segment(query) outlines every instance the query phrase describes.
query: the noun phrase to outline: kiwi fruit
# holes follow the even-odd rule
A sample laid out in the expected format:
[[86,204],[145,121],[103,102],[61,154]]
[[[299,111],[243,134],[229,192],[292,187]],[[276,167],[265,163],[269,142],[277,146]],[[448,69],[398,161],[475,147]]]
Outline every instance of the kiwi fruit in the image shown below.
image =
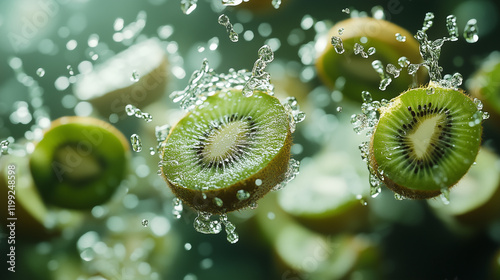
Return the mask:
[[241,90],[227,90],[208,97],[206,101],[185,116],[172,128],[163,145],[161,173],[173,193],[185,203],[196,210],[216,214],[220,214],[248,207],[285,179],[290,158],[291,134],[287,112],[278,99],[263,92],[256,91],[251,97],[243,97]]
[[125,116],[125,107],[128,103],[141,108],[160,98],[164,93],[168,79],[168,63],[167,56],[161,42],[156,38],[151,38],[130,46],[125,50],[108,59],[104,62],[95,66],[93,70],[88,73],[84,73],[79,76],[73,88],[75,95],[81,100],[90,102],[102,116],[107,117],[111,114],[117,114]]
[[480,68],[473,74],[472,78],[467,81],[467,86],[470,91],[472,96],[481,100],[484,105],[485,111],[489,112],[492,118],[492,123],[498,123],[500,120],[500,52],[495,51],[486,58]]
[[427,87],[408,90],[379,109],[380,117],[370,142],[369,151],[369,164],[373,170],[388,188],[406,198],[423,199],[437,196],[458,182],[469,169],[474,162],[481,144],[482,124],[481,113],[471,98],[458,90],[439,87],[432,84]]
[[[399,69],[398,59],[404,56],[412,63],[418,63],[422,62],[419,50],[419,45],[410,32],[395,24],[384,20],[367,17],[358,17],[344,20],[339,22],[332,27],[324,40],[326,45],[324,49],[316,61],[316,67],[320,78],[326,86],[333,88],[339,76],[345,78],[345,83],[342,90],[343,96],[351,100],[362,102],[361,91],[370,91],[374,100],[389,99],[395,97],[414,84],[418,85],[426,82],[427,76],[423,66],[417,73],[416,80],[402,70],[398,78],[386,74],[392,78],[392,82],[383,92],[379,88],[381,77],[372,67],[372,62],[376,60],[381,61],[385,68],[389,63],[394,65]],[[363,45],[366,52],[370,46],[375,48],[375,53],[366,58],[354,54],[354,47],[356,43]],[[345,52],[340,54],[336,52],[334,46],[330,43],[332,36],[341,37]],[[396,33],[406,37],[406,42],[396,40]],[[368,41],[364,44],[360,43],[362,38]],[[343,30],[341,36],[338,30]]]
[[30,157],[29,165],[34,182],[45,202],[60,207],[74,209],[88,209],[105,202],[110,198],[119,185],[126,174],[129,155],[129,145],[124,136],[121,132],[108,123],[91,117],[62,117],[52,122],[50,127],[44,134],[43,138],[37,143],[33,152]]
[[500,157],[493,152],[489,148],[482,147],[479,152],[476,159],[476,163],[457,185],[450,191],[449,196],[450,204],[446,205],[436,198],[428,201],[432,208],[441,219],[452,228],[459,229],[482,229],[500,216]]

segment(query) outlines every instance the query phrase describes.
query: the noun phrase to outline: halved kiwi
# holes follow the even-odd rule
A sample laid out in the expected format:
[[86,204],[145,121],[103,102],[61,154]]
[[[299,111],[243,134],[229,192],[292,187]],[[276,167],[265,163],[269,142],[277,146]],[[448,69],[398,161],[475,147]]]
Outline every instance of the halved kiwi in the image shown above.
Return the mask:
[[93,106],[97,109],[102,116],[107,117],[112,113],[125,115],[124,109],[127,104],[131,104],[141,108],[151,103],[161,97],[164,92],[168,78],[168,63],[166,53],[160,41],[156,38],[152,38],[138,43],[121,52],[102,63],[97,65],[91,72],[85,73],[79,77],[73,88],[75,94],[79,99],[91,102]]
[[[397,79],[388,74],[393,80],[384,92],[379,89],[381,78],[371,65],[374,60],[380,60],[385,67],[389,63],[401,68],[398,64],[398,59],[404,56],[412,63],[419,63],[423,60],[420,55],[418,42],[414,39],[412,34],[403,28],[393,23],[384,20],[365,17],[357,17],[340,21],[331,28],[325,40],[325,49],[316,61],[316,66],[319,76],[326,85],[333,88],[339,77],[345,77],[345,82],[342,92],[346,98],[362,102],[361,91],[370,91],[374,100],[391,99],[407,89],[414,83],[413,77],[402,71]],[[354,46],[357,43],[364,46],[366,52],[369,47],[374,47],[376,52],[367,58],[363,58],[359,55],[354,55]],[[331,44],[331,36],[336,36],[342,39],[345,52],[340,55]],[[416,85],[424,83],[427,77],[422,66],[417,75]],[[406,42],[396,40],[396,33],[406,37]],[[365,44],[360,43],[363,38],[367,40]],[[339,29],[343,30],[340,36]]]
[[46,202],[63,208],[80,209],[88,209],[105,202],[110,198],[126,174],[129,150],[129,145],[121,132],[108,123],[91,117],[63,117],[52,122],[51,127],[44,134],[43,139],[39,141],[30,157],[30,168],[33,179],[42,197]]
[[450,191],[449,198],[450,202],[449,205],[444,205],[440,200],[429,200],[429,203],[435,211],[439,217],[452,227],[460,229],[462,226],[479,229],[485,227],[492,221],[500,216],[500,157],[490,150],[486,148],[481,148],[476,159],[476,163],[457,185]]
[[406,198],[424,199],[439,195],[441,191],[454,185],[463,177],[475,160],[481,143],[482,123],[481,115],[472,99],[460,91],[431,85],[426,88],[411,89],[394,99],[386,106],[380,108],[380,118],[373,134],[370,145],[370,165],[387,187]]
[[174,126],[164,143],[162,174],[175,195],[186,204],[199,211],[220,214],[248,207],[284,180],[290,158],[291,136],[287,113],[278,99],[263,92],[256,92],[250,97],[244,97],[240,90],[231,90],[208,97],[204,103],[189,113]]

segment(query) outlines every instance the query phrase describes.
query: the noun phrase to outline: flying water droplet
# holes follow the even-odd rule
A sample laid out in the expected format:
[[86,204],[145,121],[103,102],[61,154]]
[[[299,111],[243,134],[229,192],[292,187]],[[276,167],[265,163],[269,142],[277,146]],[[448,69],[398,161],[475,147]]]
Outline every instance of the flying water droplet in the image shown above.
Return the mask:
[[180,219],[182,215],[183,210],[183,206],[182,201],[178,198],[174,198],[173,201],[173,206],[172,213],[175,219]]
[[38,68],[36,71],[37,76],[42,77],[45,75],[45,70],[42,68]]
[[344,28],[340,28],[339,27],[338,32],[339,35],[343,35],[343,33],[345,29]]
[[403,68],[408,66],[409,64],[410,66],[410,61],[406,58],[408,57],[403,56],[399,58],[398,61],[399,66],[403,67]]
[[227,240],[232,244],[236,243],[239,239],[239,235],[236,232],[236,228],[228,219],[227,214],[224,214],[220,216],[220,222],[224,225],[227,236]]
[[370,93],[371,92],[366,91],[362,91],[361,96],[362,94],[362,98],[365,103],[369,103],[372,102],[372,97]]
[[394,78],[397,78],[399,76],[401,69],[398,69],[395,65],[388,63],[390,64],[387,64],[386,68],[386,72],[392,75],[393,75]]
[[86,248],[80,253],[80,255],[81,259],[88,262],[93,260],[95,257],[95,251],[90,247]]
[[227,31],[229,35],[230,40],[233,42],[237,42],[238,40],[238,34],[234,31],[233,26],[230,21],[228,17],[224,14],[221,14],[218,19],[218,23],[221,25],[225,26]]
[[199,0],[181,0],[181,10],[182,10],[184,14],[188,15],[192,13],[196,8],[197,6],[197,1]]
[[337,53],[340,54],[344,53],[345,49],[344,50],[343,42],[341,38],[337,36],[332,36],[331,39],[331,43]]
[[354,53],[355,55],[359,54],[364,58],[368,58],[368,54],[364,51],[364,47],[360,44],[359,43],[355,43],[354,46]]
[[280,0],[272,0],[272,2],[271,2],[273,7],[276,9],[279,9],[280,6],[282,1]]
[[133,150],[133,151],[138,152],[142,151],[142,142],[138,134],[132,134],[130,138]]
[[463,35],[465,39],[468,43],[475,43],[478,41],[479,37],[478,38],[477,20],[475,19],[470,19],[467,23],[465,27]]
[[423,24],[422,31],[426,32],[424,31],[428,30],[431,26],[432,28],[433,23],[434,15],[432,12],[427,12],[424,18],[424,22]]
[[370,56],[376,53],[376,48],[374,47],[369,47],[367,51],[367,54]]
[[343,11],[341,12],[348,14],[350,14],[350,9],[349,8],[345,8],[341,10]]
[[456,16],[452,15],[448,15],[446,19],[446,27],[448,31],[450,41],[457,41],[458,39],[459,33],[457,25],[457,21]]
[[243,88],[242,92],[244,96],[248,97],[252,96],[255,89],[263,89],[264,91],[271,92],[272,90],[272,86],[270,82],[270,77],[269,73],[265,72],[267,65],[274,60],[274,54],[272,50],[269,45],[263,45],[258,51],[258,58],[254,64],[251,77],[245,84]]
[[403,35],[399,33],[396,33],[395,36],[397,41],[401,42],[405,42],[406,40],[406,36]]
[[149,221],[147,219],[143,219],[141,222],[142,226],[147,227],[148,227]]
[[370,192],[371,197],[375,198],[376,197],[381,193],[381,182],[375,174],[371,173],[369,174]]
[[336,109],[337,112],[341,113],[343,109],[341,106],[338,106]]

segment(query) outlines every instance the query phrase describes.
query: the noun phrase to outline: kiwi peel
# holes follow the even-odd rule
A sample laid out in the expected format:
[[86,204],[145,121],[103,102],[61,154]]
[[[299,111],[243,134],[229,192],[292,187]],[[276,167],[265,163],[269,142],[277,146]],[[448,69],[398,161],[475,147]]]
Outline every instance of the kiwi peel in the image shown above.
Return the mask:
[[263,92],[255,91],[251,97],[244,97],[240,90],[228,90],[208,97],[204,103],[190,112],[173,127],[163,144],[161,172],[172,192],[186,204],[198,211],[216,214],[221,214],[249,207],[273,188],[284,180],[290,160],[291,134],[287,113],[278,99]]
[[[418,72],[416,82],[412,76],[402,72],[400,76],[392,81],[385,91],[379,90],[380,77],[370,64],[375,60],[380,60],[384,66],[390,63],[398,67],[398,59],[404,56],[412,63],[419,63],[423,60],[420,55],[418,42],[414,39],[412,34],[400,26],[384,20],[367,17],[351,18],[338,22],[329,30],[327,43],[333,35],[342,39],[345,52],[341,54],[337,53],[334,47],[329,42],[315,63],[320,78],[327,86],[334,88],[336,82],[339,77],[345,77],[345,83],[342,90],[345,97],[354,101],[363,102],[360,93],[364,91],[370,91],[374,100],[391,99],[410,87],[413,83],[422,84],[428,78],[422,66]],[[353,53],[354,43],[359,43],[362,37],[369,39],[364,48],[373,47],[377,51],[366,59]],[[399,42],[395,36],[396,32],[406,37],[406,42]],[[339,29],[343,30],[340,36]]]
[[44,134],[44,138],[37,143],[34,151],[31,155],[29,165],[34,182],[46,203],[61,207],[72,209],[88,209],[105,202],[110,198],[126,174],[129,151],[129,145],[122,133],[108,123],[91,117],[63,117],[52,122],[51,126]]
[[379,109],[380,117],[372,137],[369,148],[369,163],[371,168],[384,184],[398,194],[406,198],[423,199],[434,197],[456,184],[464,175],[473,163],[477,155],[481,141],[482,127],[477,118],[478,109],[472,99],[461,91],[442,87],[432,84],[425,88],[410,89],[393,100],[387,105]]

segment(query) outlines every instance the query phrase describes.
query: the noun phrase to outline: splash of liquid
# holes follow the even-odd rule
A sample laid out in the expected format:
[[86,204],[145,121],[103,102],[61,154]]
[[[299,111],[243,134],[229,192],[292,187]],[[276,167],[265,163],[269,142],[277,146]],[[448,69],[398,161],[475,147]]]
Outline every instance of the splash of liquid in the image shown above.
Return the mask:
[[235,32],[231,23],[228,17],[224,14],[223,14],[219,16],[218,21],[219,24],[225,27],[229,35],[229,39],[233,42],[237,42],[239,38],[238,33]]
[[269,73],[265,72],[267,65],[274,60],[274,53],[268,45],[263,45],[258,51],[258,58],[254,64],[251,75],[250,79],[246,83],[243,88],[242,92],[244,96],[249,97],[253,95],[254,90],[263,88],[271,92],[273,88],[270,82],[270,77]]

